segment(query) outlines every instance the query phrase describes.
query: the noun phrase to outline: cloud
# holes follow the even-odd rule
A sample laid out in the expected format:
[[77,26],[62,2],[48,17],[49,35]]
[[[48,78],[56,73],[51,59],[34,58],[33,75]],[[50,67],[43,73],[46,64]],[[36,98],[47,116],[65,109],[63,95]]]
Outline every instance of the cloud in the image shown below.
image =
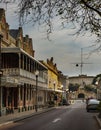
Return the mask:
[[[36,54],[35,52],[35,56],[37,59],[41,59],[46,60],[47,58],[54,57],[54,61],[57,65],[59,70],[60,70],[65,74],[70,76],[74,75],[78,75],[82,72],[79,71],[81,70],[80,66],[78,67],[76,67],[76,64],[81,62],[81,48],[83,48],[83,61],[87,63],[93,63],[91,64],[84,64],[83,69],[83,73],[89,75],[95,75],[99,73],[100,73],[100,66],[99,64],[96,65],[95,63],[97,62],[98,64],[99,57],[98,55],[92,55],[88,58],[90,52],[89,48],[92,49],[94,49],[90,47],[94,44],[95,38],[96,37],[92,36],[88,33],[87,35],[83,36],[79,36],[77,37],[73,35],[70,35],[71,29],[63,28],[65,29],[58,29],[54,30],[52,34],[50,36],[51,41],[48,41],[48,39],[46,39],[46,33],[40,29],[41,30],[35,30],[32,28],[28,30],[30,31],[24,31],[27,33],[33,38],[33,44],[35,48]],[[74,62],[75,64],[73,64]]]
[[[89,32],[85,35],[84,36],[80,35],[81,36],[69,35],[72,34],[76,31],[68,27],[64,28],[61,27],[61,21],[57,18],[53,19],[54,29],[50,37],[51,40],[49,41],[46,34],[45,29],[43,26],[37,27],[39,26],[33,26],[29,24],[23,26],[24,35],[27,34],[33,39],[33,48],[35,51],[35,58],[39,60],[46,60],[47,58],[54,57],[54,61],[57,65],[58,69],[64,73],[65,74],[71,76],[79,75],[80,73],[80,66],[78,67],[76,67],[76,63],[80,63],[81,61],[81,48],[83,48],[83,62],[91,63],[93,64],[84,64],[83,67],[83,73],[89,75],[95,75],[101,72],[101,68],[100,66],[101,62],[99,61],[100,55],[96,54],[96,53],[92,55],[88,58],[87,57],[89,54],[91,50],[89,50],[94,48],[90,47],[88,47],[93,45],[95,41],[95,35],[91,36]],[[18,18],[14,12],[16,7],[14,5],[12,8],[8,8],[7,13],[6,11],[7,17],[7,21],[10,26],[10,28],[17,28],[19,27]],[[86,52],[86,56],[85,54]]]

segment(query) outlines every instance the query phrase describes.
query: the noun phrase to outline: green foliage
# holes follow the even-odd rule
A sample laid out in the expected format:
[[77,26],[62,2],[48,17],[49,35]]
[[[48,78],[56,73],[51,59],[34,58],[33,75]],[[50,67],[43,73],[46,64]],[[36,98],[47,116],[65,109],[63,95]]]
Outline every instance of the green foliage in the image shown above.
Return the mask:
[[86,90],[84,91],[92,92],[90,91],[97,93],[96,90],[97,92],[96,88],[92,87],[92,85],[85,85],[84,89]]
[[100,113],[101,110],[101,100],[98,106],[98,110]]
[[98,110],[99,114],[98,117],[101,118],[101,100],[98,106]]
[[70,83],[69,86],[69,91],[78,91],[80,85],[76,83],[77,84],[74,84]]
[[86,92],[87,91],[92,91],[92,90],[91,86],[87,85],[85,87]]
[[101,79],[101,74],[100,74],[96,75],[96,76],[93,80],[92,84],[94,84],[95,86],[96,82],[97,81],[100,79]]

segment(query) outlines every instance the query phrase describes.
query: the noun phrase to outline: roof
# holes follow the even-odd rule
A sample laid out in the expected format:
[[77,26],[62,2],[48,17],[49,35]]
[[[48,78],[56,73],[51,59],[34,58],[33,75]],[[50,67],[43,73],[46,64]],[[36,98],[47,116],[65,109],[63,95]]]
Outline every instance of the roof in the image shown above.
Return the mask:
[[12,37],[16,39],[18,35],[19,31],[20,30],[15,29],[11,29],[9,32]]
[[0,8],[0,21],[2,17],[5,12],[3,8]]

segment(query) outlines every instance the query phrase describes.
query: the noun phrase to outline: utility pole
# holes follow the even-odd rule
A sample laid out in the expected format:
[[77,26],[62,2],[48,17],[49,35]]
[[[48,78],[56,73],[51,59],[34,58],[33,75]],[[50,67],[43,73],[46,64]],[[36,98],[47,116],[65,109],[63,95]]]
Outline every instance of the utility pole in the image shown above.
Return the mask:
[[[81,48],[81,54],[80,58],[81,56],[80,63],[72,63],[77,65],[75,66],[78,67],[80,66],[80,75],[84,74],[83,73],[83,65],[86,64],[93,64],[91,63],[85,63],[83,60],[83,49],[85,48]],[[87,47],[86,46],[86,48],[87,48]]]
[[83,64],[87,64],[83,62],[83,48],[81,48],[81,57],[80,61],[81,59],[80,63],[76,63],[76,67],[80,66],[80,75],[82,75],[83,71]]
[[39,71],[37,70],[35,71],[36,81],[36,98],[35,109],[36,113],[38,110],[38,79]]
[[81,48],[81,75],[82,75],[83,63],[83,48]]

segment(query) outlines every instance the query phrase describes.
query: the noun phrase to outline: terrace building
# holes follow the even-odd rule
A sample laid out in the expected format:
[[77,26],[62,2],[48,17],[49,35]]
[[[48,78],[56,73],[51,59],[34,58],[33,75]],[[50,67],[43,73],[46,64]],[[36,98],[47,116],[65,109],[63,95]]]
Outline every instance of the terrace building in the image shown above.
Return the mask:
[[36,101],[36,78],[35,71],[37,70],[39,71],[37,89],[38,94],[37,98],[38,102],[38,107],[44,107],[47,101],[47,86],[48,80],[47,71],[47,67],[34,58],[35,51],[33,49],[33,45],[32,40],[27,34],[24,38],[22,29],[20,26],[18,29],[14,29],[10,30],[9,27],[8,23],[6,22],[5,13],[4,9],[0,9],[0,35],[4,36],[3,37],[1,41],[1,56],[0,60],[1,66],[0,72],[2,72],[2,74],[0,76],[0,112],[1,116],[5,114],[7,114],[14,113],[16,110],[20,112],[23,111],[35,109]]

